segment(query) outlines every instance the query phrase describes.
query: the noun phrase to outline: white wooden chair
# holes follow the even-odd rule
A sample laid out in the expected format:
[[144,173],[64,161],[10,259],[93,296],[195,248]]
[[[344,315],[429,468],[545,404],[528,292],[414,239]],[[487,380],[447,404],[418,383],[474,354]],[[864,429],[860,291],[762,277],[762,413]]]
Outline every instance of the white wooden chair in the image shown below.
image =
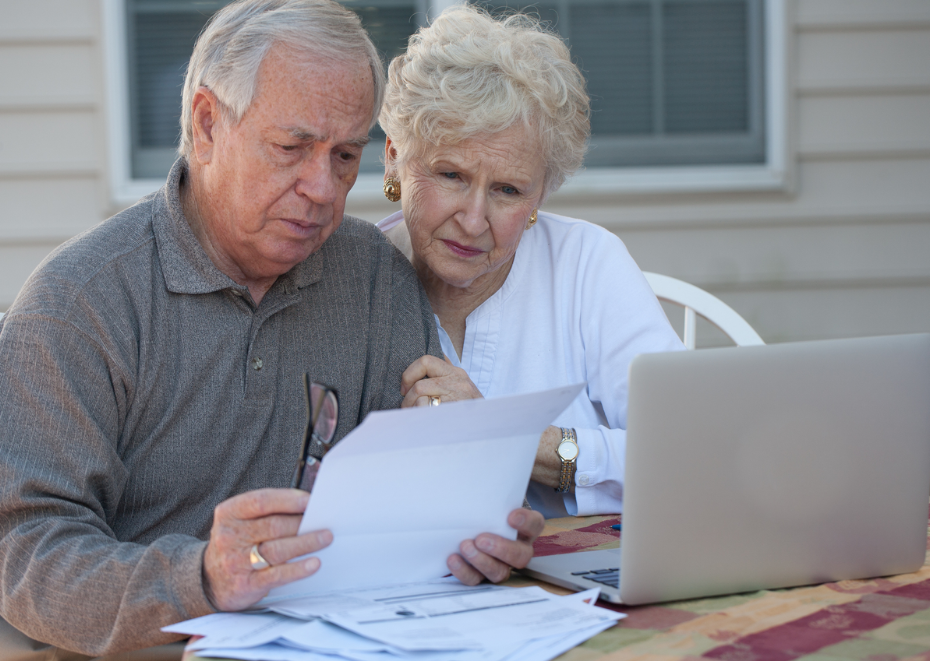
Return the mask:
[[693,285],[675,278],[650,272],[644,272],[647,281],[658,299],[670,302],[684,307],[684,317],[683,342],[688,349],[694,349],[696,344],[696,316],[700,315],[722,331],[738,346],[762,345],[764,342],[755,330],[735,311],[722,301],[711,294]]

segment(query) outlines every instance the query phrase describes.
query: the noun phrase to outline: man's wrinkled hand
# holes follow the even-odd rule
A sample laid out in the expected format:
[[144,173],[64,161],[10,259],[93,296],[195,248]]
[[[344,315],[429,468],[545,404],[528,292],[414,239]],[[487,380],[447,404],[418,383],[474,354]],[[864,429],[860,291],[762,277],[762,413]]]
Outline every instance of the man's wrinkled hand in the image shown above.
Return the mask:
[[404,397],[401,407],[428,406],[431,398],[438,397],[441,402],[446,402],[484,398],[463,368],[454,367],[448,359],[442,360],[434,356],[426,355],[413,362],[402,374],[401,393]]
[[[332,534],[329,530],[316,531],[297,536],[298,528],[309,498],[309,493],[294,489],[262,489],[238,495],[219,504],[214,511],[214,520],[203,562],[203,577],[206,594],[216,608],[221,611],[237,611],[252,605],[267,595],[270,589],[311,575],[318,570],[321,561],[314,557],[293,563],[287,562],[294,558],[318,551],[332,543]],[[269,563],[268,568],[254,569],[249,558],[253,545],[257,545],[258,553]]]
[[451,555],[447,560],[447,565],[451,572],[465,585],[475,585],[486,579],[497,584],[509,578],[512,568],[524,568],[533,556],[533,543],[543,530],[544,524],[544,517],[538,512],[521,508],[511,512],[508,518],[508,524],[519,532],[515,542],[490,533],[482,533],[473,540],[465,540],[460,544],[459,553]]

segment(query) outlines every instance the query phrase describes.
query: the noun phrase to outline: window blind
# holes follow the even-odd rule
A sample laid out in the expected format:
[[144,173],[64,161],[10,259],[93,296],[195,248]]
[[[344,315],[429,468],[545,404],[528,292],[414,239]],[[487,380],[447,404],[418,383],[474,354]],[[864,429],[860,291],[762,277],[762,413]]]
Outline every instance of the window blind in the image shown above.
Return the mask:
[[[188,61],[197,37],[212,14],[227,4],[230,0],[125,0],[127,9],[127,46],[129,77],[128,86],[130,102],[131,160],[133,178],[164,178],[175,159],[180,132],[181,94]],[[358,14],[385,62],[404,51],[409,37],[425,17],[425,11],[418,11],[416,1],[406,0],[349,0],[342,3]],[[363,152],[362,171],[376,171],[382,168],[380,160],[385,138],[378,126],[372,132],[372,144]]]
[[[573,58],[585,75],[592,100],[592,136],[586,167],[620,166],[625,167],[757,163],[765,161],[763,56],[764,36],[762,0],[548,0],[530,5],[481,1],[493,14],[517,10],[535,13],[569,44]],[[163,178],[173,162],[178,141],[181,91],[186,64],[197,37],[209,17],[229,0],[126,0],[132,164],[132,178]],[[408,37],[425,21],[425,0],[347,0],[343,3],[358,14],[386,63],[405,50]],[[379,171],[384,135],[376,126],[363,157],[362,171]]]

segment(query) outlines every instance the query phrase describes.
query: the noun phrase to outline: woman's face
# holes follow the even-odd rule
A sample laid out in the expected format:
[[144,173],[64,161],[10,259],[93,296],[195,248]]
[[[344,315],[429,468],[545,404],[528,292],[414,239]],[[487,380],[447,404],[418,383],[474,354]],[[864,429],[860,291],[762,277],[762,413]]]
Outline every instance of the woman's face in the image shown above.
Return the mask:
[[[459,288],[495,283],[495,289],[502,284],[530,216],[542,198],[545,170],[536,136],[520,125],[495,134],[472,138],[453,146],[432,148],[421,159],[411,159],[396,172],[401,184],[403,210],[418,271],[425,265],[441,282]],[[389,170],[392,146],[389,141],[387,148]]]

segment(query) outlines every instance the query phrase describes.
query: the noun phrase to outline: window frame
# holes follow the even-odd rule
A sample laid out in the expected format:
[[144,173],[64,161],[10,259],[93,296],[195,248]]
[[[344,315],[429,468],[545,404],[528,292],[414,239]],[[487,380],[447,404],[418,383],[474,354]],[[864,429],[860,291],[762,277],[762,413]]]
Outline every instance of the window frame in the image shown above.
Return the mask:
[[[764,28],[764,101],[765,161],[761,164],[632,167],[591,167],[576,174],[552,197],[623,197],[647,194],[670,194],[785,191],[790,190],[788,76],[790,30],[787,0],[763,0]],[[111,201],[117,206],[126,206],[159,189],[164,184],[164,179],[132,179],[131,171],[130,110],[125,0],[103,0],[103,5],[109,185]],[[349,202],[368,205],[380,200],[383,175],[379,173],[362,173],[348,196]],[[429,3],[431,16],[456,0],[433,0]]]

